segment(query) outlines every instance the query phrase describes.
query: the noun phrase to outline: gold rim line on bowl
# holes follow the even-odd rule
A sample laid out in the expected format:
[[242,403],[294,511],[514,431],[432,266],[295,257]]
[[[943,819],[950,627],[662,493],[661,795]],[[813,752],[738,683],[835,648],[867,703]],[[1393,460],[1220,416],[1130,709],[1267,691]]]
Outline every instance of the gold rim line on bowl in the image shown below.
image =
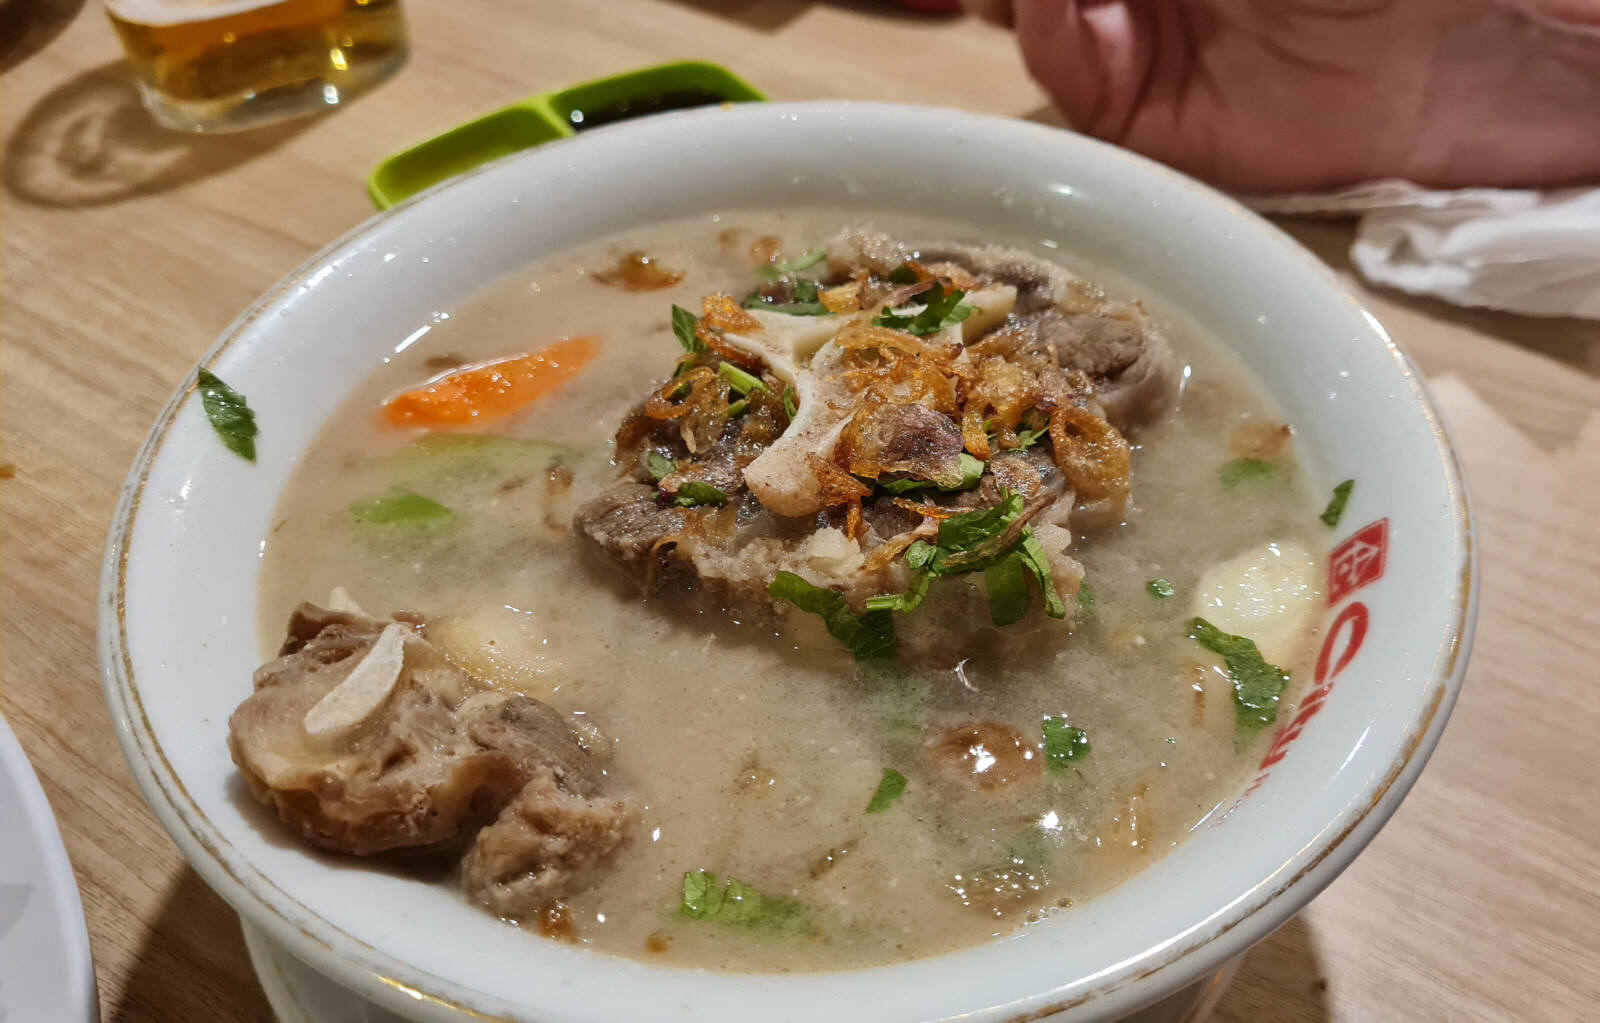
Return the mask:
[[[1271,223],[1230,198],[1171,169],[1105,143],[1081,137],[1079,141],[1217,204],[1255,229],[1275,233],[1309,269],[1365,318],[1396,364],[1430,427],[1450,493],[1454,529],[1462,547],[1456,621],[1446,629],[1429,676],[1433,683],[1430,699],[1407,743],[1367,802],[1349,820],[1336,820],[1294,854],[1295,858],[1321,842],[1320,835],[1343,823],[1337,834],[1291,877],[1261,897],[1263,887],[1294,858],[1244,894],[1252,901],[1240,916],[1203,937],[1162,951],[1159,960],[1136,972],[1115,977],[1073,998],[1003,1018],[1004,1023],[1027,1023],[1092,1002],[1168,968],[1237,928],[1319,868],[1393,794],[1397,804],[1412,783],[1394,792],[1428,734],[1444,723],[1439,716],[1462,652],[1468,648],[1476,599],[1477,560],[1473,521],[1458,458],[1416,367],[1379,322],[1327,265]],[[126,582],[128,546],[153,464],[195,385],[188,380],[167,403],[137,455],[118,504],[102,569],[101,607],[113,565],[116,632],[110,637],[112,660],[101,650],[103,685],[107,697],[137,712],[138,730],[127,724],[127,715],[114,716],[114,729],[159,761],[162,772],[135,763],[124,740],[124,753],[136,782],[145,774],[193,841],[209,855],[210,863],[278,928],[293,931],[342,960],[352,962],[327,941],[254,892],[220,854],[224,848],[238,855],[190,794],[156,738],[134,678],[126,626]],[[296,267],[278,287],[257,299],[200,359],[197,366],[209,366],[271,307],[356,240],[436,192],[452,189],[527,154],[516,153],[477,167],[379,213],[346,231]],[[485,1023],[516,1023],[511,1017],[487,1014],[422,985],[430,981],[449,987],[450,981],[417,969],[418,981],[408,982],[390,976],[365,956],[353,961],[376,985]],[[342,939],[382,960],[391,956],[331,923],[260,873],[258,883]],[[679,118],[715,116],[723,107],[660,116]],[[629,130],[626,123],[602,127],[588,136]],[[540,147],[540,151],[581,141],[576,136]],[[847,101],[833,106],[896,106],[891,104],[852,104]],[[1058,130],[1034,126],[1036,135]],[[1004,121],[1009,119],[968,115],[981,120]],[[777,110],[804,104],[772,105]]]

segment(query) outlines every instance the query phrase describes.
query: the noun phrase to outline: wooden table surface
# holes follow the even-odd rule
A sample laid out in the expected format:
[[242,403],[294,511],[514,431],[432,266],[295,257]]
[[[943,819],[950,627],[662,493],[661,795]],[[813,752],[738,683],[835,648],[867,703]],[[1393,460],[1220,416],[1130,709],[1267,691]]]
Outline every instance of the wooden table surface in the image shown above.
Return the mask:
[[[403,74],[351,106],[319,119],[234,136],[190,137],[163,132],[146,119],[122,73],[117,44],[95,0],[7,0],[4,51],[3,461],[15,469],[0,485],[4,710],[44,780],[81,885],[107,1021],[270,1021],[230,909],[185,865],[132,786],[101,702],[94,636],[100,552],[120,482],[154,416],[194,361],[243,307],[309,254],[371,213],[361,182],[379,158],[432,132],[531,92],[673,57],[696,56],[732,65],[775,98],[854,97],[927,102],[1021,117],[1050,117],[1005,33],[965,21],[911,16],[871,4],[818,5],[770,0],[408,1],[415,53]],[[1600,1018],[1600,348],[1600,324],[1463,311],[1354,285],[1424,371],[1464,458],[1481,532],[1483,592],[1476,648],[1458,709],[1431,764],[1399,813],[1358,862],[1309,908],[1250,954],[1216,1018],[1243,1021],[1579,1020]],[[1285,224],[1348,279],[1348,223]]]

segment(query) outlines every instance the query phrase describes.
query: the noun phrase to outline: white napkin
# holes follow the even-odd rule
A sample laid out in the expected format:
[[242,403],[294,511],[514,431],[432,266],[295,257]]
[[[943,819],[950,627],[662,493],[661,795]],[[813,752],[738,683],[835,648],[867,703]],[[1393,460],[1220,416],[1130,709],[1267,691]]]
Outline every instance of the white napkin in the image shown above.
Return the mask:
[[1262,213],[1360,217],[1350,256],[1355,268],[1370,282],[1415,294],[1430,295],[1459,305],[1487,307],[1534,315],[1600,318],[1600,188],[1574,188],[1552,191],[1486,189],[1428,190],[1401,180],[1381,180],[1322,194],[1246,197],[1244,201]]

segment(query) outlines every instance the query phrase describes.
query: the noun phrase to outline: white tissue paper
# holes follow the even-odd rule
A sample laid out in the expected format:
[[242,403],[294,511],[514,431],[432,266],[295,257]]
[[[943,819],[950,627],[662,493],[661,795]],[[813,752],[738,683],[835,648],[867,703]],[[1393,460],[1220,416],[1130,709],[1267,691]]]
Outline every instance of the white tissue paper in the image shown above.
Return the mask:
[[1257,211],[1274,214],[1360,217],[1350,256],[1355,267],[1369,282],[1466,306],[1486,307],[1533,315],[1600,318],[1600,189],[1575,188],[1552,191],[1486,189],[1428,190],[1404,181],[1386,179],[1319,194],[1246,197],[1245,201]]

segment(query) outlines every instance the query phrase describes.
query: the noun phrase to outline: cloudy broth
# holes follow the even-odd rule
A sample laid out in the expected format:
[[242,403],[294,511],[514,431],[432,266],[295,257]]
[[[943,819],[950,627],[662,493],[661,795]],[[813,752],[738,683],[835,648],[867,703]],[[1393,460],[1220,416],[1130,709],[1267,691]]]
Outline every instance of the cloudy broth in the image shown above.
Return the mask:
[[[1132,511],[1123,527],[1077,538],[1071,554],[1084,564],[1094,597],[1074,626],[1019,626],[1007,643],[931,669],[865,672],[830,641],[776,633],[763,616],[675,611],[669,594],[650,599],[582,546],[570,528],[572,505],[615,480],[611,439],[623,414],[669,374],[678,349],[668,322],[671,303],[695,308],[708,291],[749,289],[754,241],[776,235],[787,253],[800,252],[863,220],[859,214],[810,210],[698,216],[592,243],[508,276],[460,307],[437,311],[425,332],[401,339],[311,445],[282,499],[264,553],[260,607],[263,653],[274,651],[291,608],[342,587],[369,612],[515,608],[541,636],[540,662],[518,682],[527,693],[592,722],[615,744],[607,775],[643,807],[636,831],[592,888],[567,899],[577,940],[605,952],[689,966],[746,970],[813,970],[866,966],[951,950],[1072,909],[1158,859],[1242,788],[1271,729],[1241,730],[1227,678],[1189,636],[1193,592],[1203,570],[1254,545],[1292,540],[1321,556],[1318,509],[1290,454],[1277,460],[1272,478],[1229,487],[1218,476],[1240,426],[1281,423],[1281,413],[1243,366],[1214,339],[1148,297],[1052,252],[1073,270],[1146,303],[1191,373],[1177,414],[1134,438]],[[488,458],[449,478],[404,477],[404,449],[417,435],[382,425],[375,412],[384,399],[451,365],[536,349],[569,334],[596,336],[600,353],[577,377],[492,432],[547,442],[555,453],[526,462]],[[930,745],[942,728],[973,721],[1005,723],[1037,743],[1047,716],[1085,731],[1090,753],[1027,781],[984,792],[954,785],[934,767]],[[739,929],[679,913],[685,873],[705,869],[801,907],[793,926]],[[451,522],[413,537],[364,527],[349,511],[399,483],[451,510]],[[633,249],[684,275],[665,290],[630,292],[592,279]],[[964,225],[883,215],[870,224],[904,239],[1000,241]],[[882,812],[864,813],[887,768],[905,776],[905,792]],[[1279,715],[1301,692],[1307,636],[1284,666],[1294,675]]]

